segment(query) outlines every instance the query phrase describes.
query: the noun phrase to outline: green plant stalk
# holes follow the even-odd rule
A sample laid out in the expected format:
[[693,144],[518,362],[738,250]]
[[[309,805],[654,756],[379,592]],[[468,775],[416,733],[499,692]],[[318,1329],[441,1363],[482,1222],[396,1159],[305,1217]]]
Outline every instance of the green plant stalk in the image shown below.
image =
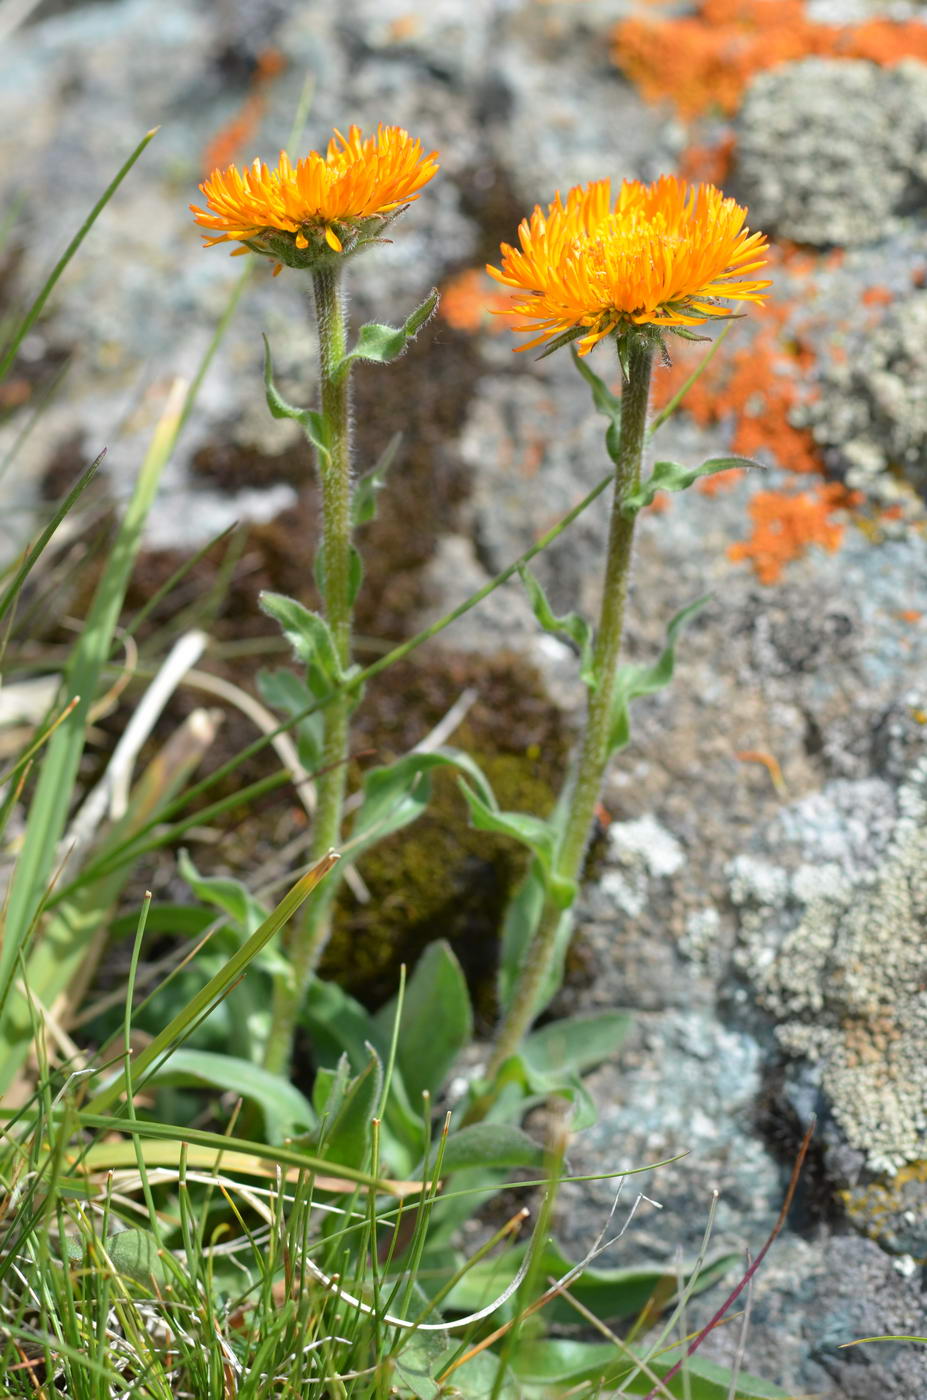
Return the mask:
[[[352,613],[351,435],[349,369],[342,364],[347,351],[345,315],[340,261],[326,261],[312,272],[319,334],[322,414],[325,425],[328,451],[316,453],[322,492],[323,530],[321,548],[324,611],[343,672],[350,664]],[[338,882],[331,882],[308,899],[299,923],[291,927],[285,942],[290,964],[289,975],[276,979],[270,1032],[265,1054],[265,1067],[277,1073],[288,1073],[295,1025],[307,986],[330,935],[333,904]],[[341,689],[325,708],[321,770],[316,782],[317,807],[314,815],[310,859],[314,862],[340,845],[346,784],[352,696]]]
[[[614,480],[614,472],[609,472],[568,512],[514,561],[453,609],[346,680],[340,689],[319,698],[301,712],[283,720],[274,730],[260,736],[186,791],[129,841],[123,843],[103,859],[90,859],[80,876],[49,894],[45,906],[51,909],[71,896],[78,887],[109,872],[114,862],[123,863],[174,839],[191,825],[207,821],[206,814],[201,812],[175,827],[162,839],[158,837],[141,846],[136,843],[153,829],[175,815],[237,770],[241,764],[266,748],[279,734],[287,732],[301,720],[325,708],[341,691],[356,697],[369,680],[400,661],[464,616],[550,545],[603,494]],[[674,411],[681,398],[682,390],[651,423],[649,433],[665,419],[671,406]],[[706,369],[714,353],[714,346],[683,388],[690,387]],[[290,779],[286,770],[280,770],[272,782],[282,785]],[[154,673],[140,667],[137,674],[143,678]],[[187,572],[196,556],[174,578]],[[140,614],[129,629],[131,634],[138,625]],[[167,585],[155,597],[163,597]]]
[[[623,632],[636,514],[625,514],[622,507],[626,496],[638,489],[645,441],[654,345],[646,336],[635,334],[630,342],[626,384],[622,397],[621,433],[615,461],[614,490],[601,607],[593,654],[594,686],[590,689],[585,730],[562,839],[559,846],[553,874],[576,885],[580,878],[609,756],[614,692]],[[516,1049],[533,1021],[557,951],[557,935],[565,911],[548,897],[538,926],[522,964],[512,1001],[499,1027],[487,1074],[491,1080]]]

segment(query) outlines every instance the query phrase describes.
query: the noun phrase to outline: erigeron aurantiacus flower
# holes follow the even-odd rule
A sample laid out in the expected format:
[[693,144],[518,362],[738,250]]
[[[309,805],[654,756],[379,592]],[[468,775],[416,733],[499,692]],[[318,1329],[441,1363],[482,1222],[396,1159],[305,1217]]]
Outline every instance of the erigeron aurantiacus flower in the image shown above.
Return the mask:
[[228,241],[243,244],[235,252],[255,251],[275,258],[279,266],[310,267],[326,256],[348,254],[376,239],[401,209],[414,199],[438,170],[436,152],[425,154],[421,143],[401,128],[379,126],[376,135],[364,138],[358,126],[351,126],[346,137],[336,129],[325,154],[313,151],[293,165],[284,150],[274,170],[257,159],[242,170],[233,165],[222,171],[216,169],[200,187],[208,209],[190,205],[197,223],[206,231],[205,247]]
[[557,195],[545,214],[539,205],[519,227],[519,247],[502,244],[502,268],[487,267],[497,282],[516,291],[510,306],[497,314],[510,317],[513,330],[534,336],[521,350],[550,342],[576,341],[581,356],[606,336],[643,324],[668,329],[694,327],[713,317],[730,315],[729,301],[761,301],[770,283],[751,276],[766,264],[766,236],[745,229],[746,210],[711,184],[690,185],[674,176],[663,176],[650,185],[625,180],[613,201],[609,179],[570,189],[565,202]]

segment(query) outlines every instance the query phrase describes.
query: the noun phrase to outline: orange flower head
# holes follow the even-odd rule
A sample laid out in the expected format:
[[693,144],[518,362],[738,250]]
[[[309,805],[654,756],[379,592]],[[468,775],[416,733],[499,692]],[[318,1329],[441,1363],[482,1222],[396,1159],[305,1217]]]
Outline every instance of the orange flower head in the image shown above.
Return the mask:
[[403,207],[413,200],[438,170],[436,151],[426,155],[421,144],[401,128],[379,126],[376,135],[364,138],[358,126],[351,126],[346,137],[336,129],[324,156],[315,150],[293,165],[284,150],[274,170],[256,159],[250,167],[215,170],[200,187],[209,209],[190,206],[197,223],[205,230],[204,247],[228,241],[243,244],[232,255],[252,250],[274,257],[279,264],[308,268],[328,256],[353,253],[376,239]]
[[499,283],[515,291],[510,306],[498,314],[510,316],[513,330],[535,337],[518,349],[529,349],[549,341],[549,350],[574,339],[582,356],[605,337],[645,325],[686,333],[685,329],[731,313],[725,301],[763,301],[770,283],[753,277],[766,264],[767,239],[743,227],[747,211],[710,184],[691,185],[673,176],[663,176],[650,185],[625,180],[614,202],[609,179],[572,189],[564,202],[558,194],[545,213],[538,205],[518,229],[520,247],[502,244],[502,270],[489,266],[487,270]]

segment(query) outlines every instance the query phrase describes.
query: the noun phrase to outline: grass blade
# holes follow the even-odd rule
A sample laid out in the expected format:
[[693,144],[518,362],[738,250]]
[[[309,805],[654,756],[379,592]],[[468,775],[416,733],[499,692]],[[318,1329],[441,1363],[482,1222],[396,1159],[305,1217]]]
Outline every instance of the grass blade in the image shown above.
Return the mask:
[[51,293],[100,214],[160,128],[154,128],[145,135],[96,203],[55,266],[19,326],[14,333],[0,361],[0,380],[4,377],[13,362],[22,342],[40,315]]

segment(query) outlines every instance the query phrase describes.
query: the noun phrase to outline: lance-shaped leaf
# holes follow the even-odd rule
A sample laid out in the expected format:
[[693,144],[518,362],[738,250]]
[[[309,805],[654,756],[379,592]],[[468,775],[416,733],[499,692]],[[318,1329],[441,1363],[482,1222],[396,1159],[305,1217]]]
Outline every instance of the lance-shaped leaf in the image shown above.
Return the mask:
[[321,710],[308,715],[303,714],[320,697],[310,689],[306,681],[293,672],[281,668],[272,670],[262,669],[257,673],[256,683],[259,694],[268,706],[296,720],[294,731],[299,759],[305,769],[311,771],[322,765],[324,720]]
[[[472,1038],[473,1016],[465,977],[452,950],[443,939],[428,945],[418,961],[405,989],[397,1047],[396,1064],[412,1104],[419,1104],[426,1090],[436,1100],[457,1057]],[[395,999],[378,1011],[374,1019],[384,1037],[388,1039],[397,1011],[397,1003]],[[436,1017],[435,1008],[440,1008],[441,1015]]]
[[557,874],[554,866],[559,836],[558,828],[552,821],[543,819],[529,813],[509,812],[500,809],[494,795],[485,780],[482,792],[475,792],[465,781],[461,780],[460,787],[469,808],[471,822],[476,829],[508,836],[527,847],[536,857],[543,875],[546,891],[560,908],[566,908],[572,903],[576,893],[575,882]]
[[393,763],[372,770],[365,775],[363,786],[363,799],[354,824],[349,849],[350,856],[355,859],[371,845],[407,825],[424,811],[430,799],[431,786],[430,773],[437,768],[450,768],[466,774],[485,793],[491,793],[484,776],[474,761],[460,750],[442,748],[431,752],[410,752]]
[[705,595],[677,613],[668,624],[666,646],[657,661],[648,665],[636,663],[623,665],[618,670],[613,701],[609,745],[610,752],[615,752],[625,747],[630,740],[630,703],[635,699],[658,691],[666,686],[672,678],[675,662],[675,646],[679,633],[688,620],[704,607],[711,595]]
[[757,468],[762,465],[750,458],[739,456],[727,456],[707,460],[696,468],[687,468],[677,463],[666,461],[656,462],[647,480],[634,492],[625,497],[621,505],[622,514],[629,517],[651,504],[659,491],[676,492],[684,490],[694,483],[697,479],[733,469]]
[[278,622],[286,638],[292,646],[297,659],[320,673],[330,688],[339,685],[345,678],[328,624],[320,615],[311,611],[295,600],[280,594],[262,591],[259,597],[259,605],[264,612]]
[[[621,408],[621,399],[610,391],[606,384],[591,368],[585,359],[573,351],[574,363],[582,376],[590,387],[596,410],[610,421],[606,433],[606,446],[609,457],[613,462],[617,462],[620,442]],[[623,342],[619,341],[619,350]]]
[[273,379],[273,365],[268,339],[264,334],[264,362],[263,373],[267,405],[273,417],[277,419],[291,419],[297,421],[303,429],[307,438],[316,449],[322,462],[329,462],[330,452],[327,423],[322,414],[315,410],[301,409],[289,403],[278,391]]
[[361,327],[356,346],[340,360],[335,373],[337,377],[342,377],[353,363],[360,360],[379,363],[388,363],[399,357],[436,309],[440,295],[434,288],[427,298],[414,310],[401,327],[393,327],[379,323],[368,323]]
[[591,689],[594,685],[594,673],[592,663],[592,629],[583,617],[573,611],[560,617],[554,614],[542,585],[526,565],[520,564],[517,570],[526,589],[533,612],[540,625],[549,633],[567,635],[578,648],[580,655],[580,678]]
[[173,1052],[163,1067],[157,1068],[151,1078],[158,1082],[186,1085],[207,1085],[224,1092],[230,1091],[258,1105],[262,1112],[269,1141],[275,1144],[296,1136],[315,1125],[316,1119],[312,1107],[299,1090],[286,1079],[240,1057],[199,1050],[182,1048]]
[[385,484],[386,475],[394,460],[401,440],[401,433],[397,432],[392,437],[372,469],[360,477],[354,489],[352,497],[352,522],[355,527],[371,522],[376,518],[378,494]]

